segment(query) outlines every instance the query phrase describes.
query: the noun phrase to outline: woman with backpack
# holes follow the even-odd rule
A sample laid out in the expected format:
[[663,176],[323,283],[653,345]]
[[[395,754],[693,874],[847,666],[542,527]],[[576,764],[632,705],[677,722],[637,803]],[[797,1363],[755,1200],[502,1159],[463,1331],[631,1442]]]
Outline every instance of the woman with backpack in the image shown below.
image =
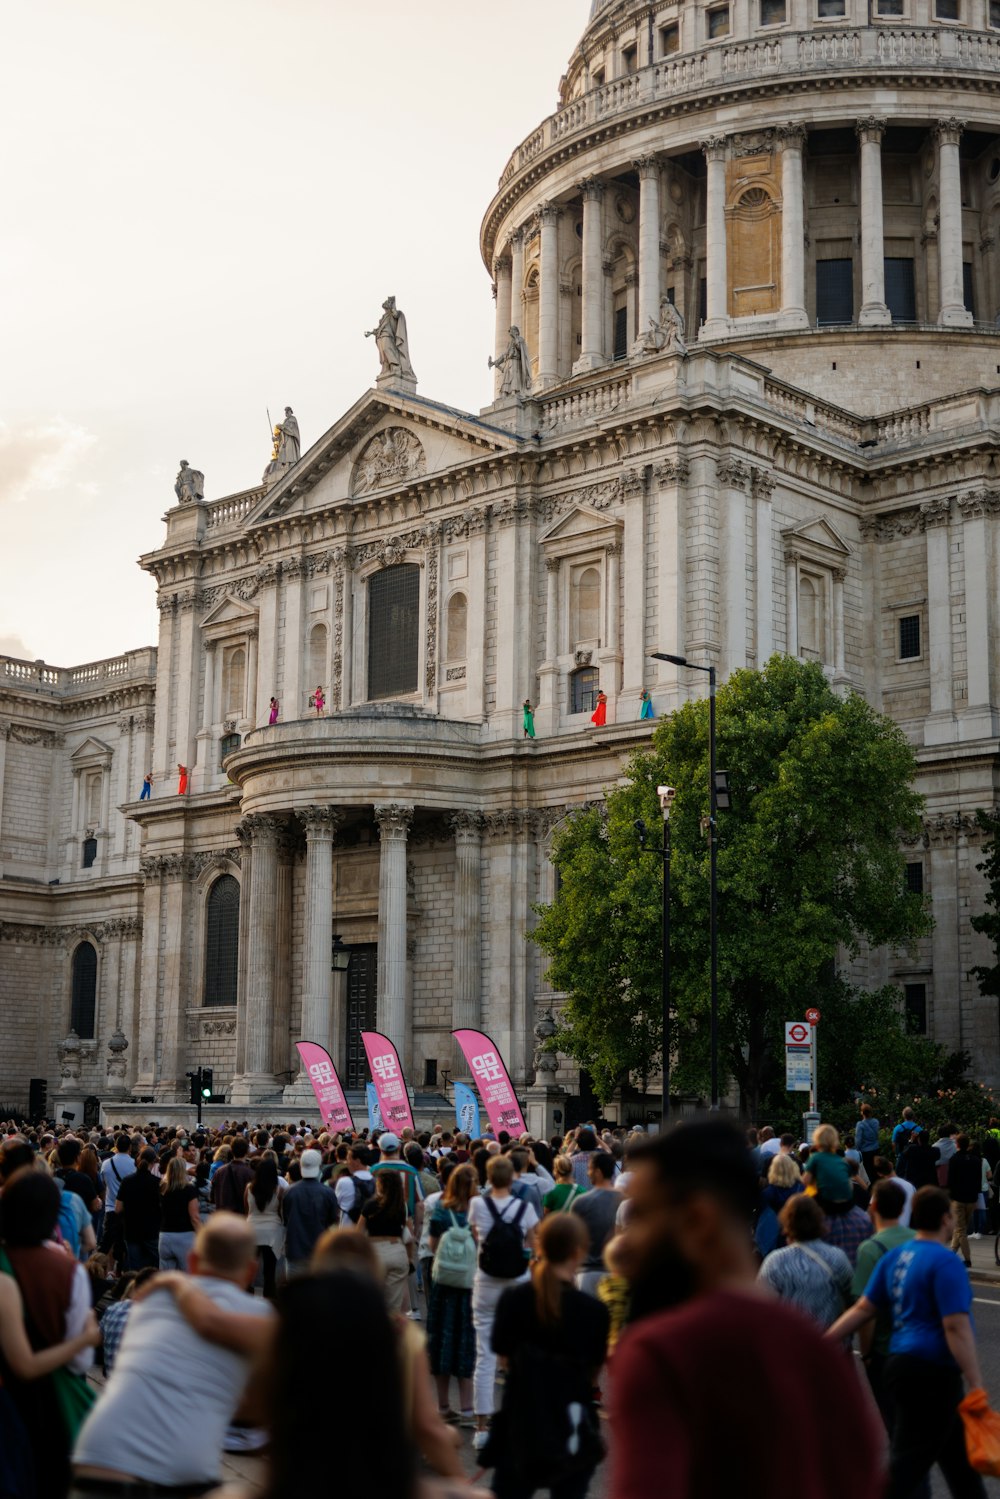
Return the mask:
[[491,1346],[507,1367],[503,1404],[480,1460],[495,1468],[493,1491],[498,1499],[529,1499],[541,1487],[555,1499],[584,1499],[603,1450],[593,1392],[605,1355],[609,1330],[609,1312],[603,1302],[577,1289],[574,1282],[589,1249],[589,1232],[576,1213],[551,1213],[540,1226],[532,1281],[505,1291],[497,1307]]
[[494,1408],[497,1359],[492,1346],[493,1325],[497,1304],[505,1290],[528,1277],[527,1254],[533,1242],[538,1217],[531,1204],[514,1197],[510,1191],[514,1176],[513,1165],[507,1157],[496,1155],[490,1158],[487,1169],[489,1192],[471,1199],[469,1210],[469,1221],[479,1249],[478,1264],[473,1284],[472,1313],[477,1345],[473,1382],[473,1402],[476,1419],[473,1447],[477,1450],[484,1448],[489,1437],[489,1424]]
[[[432,1211],[427,1238],[434,1257],[430,1269],[428,1344],[431,1371],[437,1384],[439,1410],[444,1421],[473,1428],[472,1378],[476,1357],[476,1338],[472,1316],[472,1289],[476,1268],[476,1248],[469,1224],[469,1204],[478,1194],[478,1176],[472,1164],[463,1164],[450,1173],[443,1193]],[[458,1381],[460,1415],[448,1406],[451,1378]]]

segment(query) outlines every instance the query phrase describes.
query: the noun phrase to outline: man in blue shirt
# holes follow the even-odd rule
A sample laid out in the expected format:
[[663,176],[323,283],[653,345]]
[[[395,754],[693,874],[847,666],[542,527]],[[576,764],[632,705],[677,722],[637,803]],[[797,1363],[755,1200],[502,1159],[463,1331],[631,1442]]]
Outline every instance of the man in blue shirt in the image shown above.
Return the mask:
[[901,1120],[893,1129],[891,1142],[896,1159],[897,1165],[910,1140],[912,1132],[919,1129],[912,1108],[904,1107]]
[[968,1464],[959,1405],[963,1397],[963,1376],[970,1390],[982,1385],[971,1315],[972,1292],[964,1265],[948,1248],[954,1228],[953,1206],[947,1194],[938,1188],[924,1187],[913,1198],[911,1222],[916,1238],[884,1254],[873,1272],[863,1295],[827,1332],[828,1338],[846,1338],[882,1312],[891,1312],[892,1330],[883,1379],[893,1404],[889,1479],[885,1499],[906,1499],[937,1462],[955,1499],[986,1499],[982,1480]]

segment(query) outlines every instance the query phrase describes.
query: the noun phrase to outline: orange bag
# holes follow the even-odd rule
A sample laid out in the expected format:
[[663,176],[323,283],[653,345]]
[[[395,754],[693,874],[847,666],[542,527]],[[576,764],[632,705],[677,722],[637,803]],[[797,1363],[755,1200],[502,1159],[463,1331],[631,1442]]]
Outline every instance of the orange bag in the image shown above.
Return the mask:
[[960,1403],[959,1410],[964,1426],[967,1457],[971,1466],[979,1475],[1000,1476],[1000,1414],[990,1408],[986,1391],[980,1387],[970,1391]]

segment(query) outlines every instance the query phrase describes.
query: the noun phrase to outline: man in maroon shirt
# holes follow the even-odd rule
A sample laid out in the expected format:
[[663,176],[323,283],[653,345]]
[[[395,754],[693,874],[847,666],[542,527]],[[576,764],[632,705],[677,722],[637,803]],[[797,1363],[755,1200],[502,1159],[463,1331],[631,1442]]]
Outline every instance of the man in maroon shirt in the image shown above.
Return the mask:
[[633,1204],[622,1244],[633,1289],[633,1323],[618,1344],[611,1371],[612,1476],[609,1499],[717,1499],[728,1494],[759,1499],[880,1499],[884,1482],[883,1438],[852,1363],[798,1312],[780,1303],[757,1284],[750,1225],[759,1187],[740,1132],[716,1119],[681,1125],[634,1152],[628,1194]]

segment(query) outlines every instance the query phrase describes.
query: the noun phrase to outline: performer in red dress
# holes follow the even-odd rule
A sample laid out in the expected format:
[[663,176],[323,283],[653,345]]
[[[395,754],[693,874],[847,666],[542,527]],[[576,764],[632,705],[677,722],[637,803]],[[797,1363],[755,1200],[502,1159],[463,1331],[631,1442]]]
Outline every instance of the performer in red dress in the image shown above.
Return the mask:
[[188,787],[188,768],[182,764],[178,764],[177,768],[179,777],[177,790],[179,795],[183,795],[187,793]]
[[594,725],[600,727],[606,725],[607,705],[607,696],[603,691],[599,691],[595,710],[592,716],[591,721]]

